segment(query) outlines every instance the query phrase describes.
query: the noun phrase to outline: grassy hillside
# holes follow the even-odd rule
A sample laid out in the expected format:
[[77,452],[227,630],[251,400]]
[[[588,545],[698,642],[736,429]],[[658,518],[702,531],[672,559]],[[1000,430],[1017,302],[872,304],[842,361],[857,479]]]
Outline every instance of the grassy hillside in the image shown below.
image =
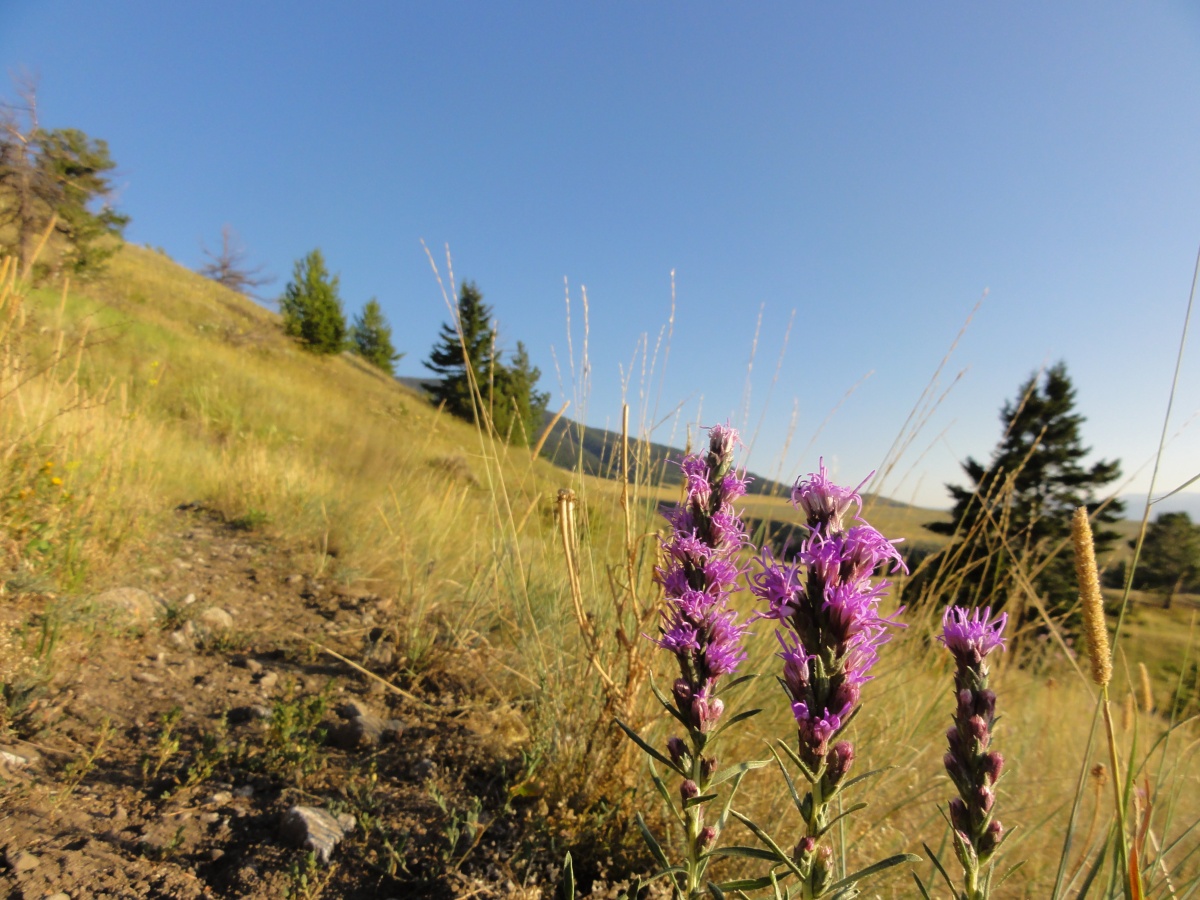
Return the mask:
[[[406,685],[450,659],[468,660],[491,696],[517,709],[528,732],[521,750],[528,769],[516,788],[548,802],[541,820],[556,850],[596,842],[606,826],[629,838],[632,809],[664,818],[633,747],[610,724],[617,714],[662,745],[666,723],[653,713],[647,680],[670,684],[671,660],[639,636],[655,631],[657,590],[652,581],[661,505],[678,500],[678,486],[648,482],[649,464],[628,487],[590,473],[611,467],[611,437],[592,433],[592,470],[571,473],[438,413],[418,394],[347,356],[316,358],[282,337],[275,315],[150,251],[124,246],[103,280],[84,286],[9,291],[4,309],[4,409],[3,574],[6,594],[27,619],[8,618],[9,644],[28,654],[27,673],[46,670],[53,653],[37,635],[63,596],[81,597],[129,582],[139,567],[170,560],[171,515],[180,503],[200,503],[241,528],[264,531],[294,546],[304,575],[394,599],[394,612],[381,626],[395,635],[399,653],[388,678]],[[999,794],[1006,824],[1022,826],[1006,847],[1006,865],[1026,859],[1001,896],[1047,897],[1057,871],[1074,796],[1101,827],[1068,852],[1070,865],[1096,859],[1110,816],[1107,798],[1076,787],[1081,773],[1109,759],[1092,735],[1096,691],[1078,671],[1075,650],[1048,638],[1020,662],[1005,660],[994,682],[1005,721],[998,738],[1009,764]],[[940,763],[949,703],[949,661],[930,638],[936,612],[910,611],[907,632],[891,643],[850,733],[862,750],[861,771],[891,765],[871,790],[869,812],[853,818],[840,838],[858,862],[896,852],[922,853],[922,839],[948,853],[939,809],[954,792]],[[1200,775],[1189,725],[1186,740],[1165,741],[1164,700],[1175,687],[1158,681],[1156,710],[1134,704],[1119,735],[1121,759],[1142,763],[1154,803],[1156,851],[1174,880],[1195,884]],[[1189,612],[1183,603],[1168,624],[1147,608],[1122,642],[1115,692],[1118,708],[1133,691],[1142,659],[1158,673],[1187,672]],[[730,759],[762,756],[762,741],[787,736],[792,726],[773,677],[752,685],[746,702],[768,710],[725,749]],[[777,775],[765,770],[746,780],[738,806],[782,835],[795,830]],[[940,544],[920,526],[941,513],[878,502],[866,514],[886,534],[934,549]],[[795,516],[779,497],[750,496],[744,507],[754,522],[792,523]],[[767,623],[759,622],[748,670],[770,672],[777,665]],[[912,878],[901,871],[878,883],[878,896],[913,897]],[[1160,642],[1167,631],[1177,640],[1169,655]]]

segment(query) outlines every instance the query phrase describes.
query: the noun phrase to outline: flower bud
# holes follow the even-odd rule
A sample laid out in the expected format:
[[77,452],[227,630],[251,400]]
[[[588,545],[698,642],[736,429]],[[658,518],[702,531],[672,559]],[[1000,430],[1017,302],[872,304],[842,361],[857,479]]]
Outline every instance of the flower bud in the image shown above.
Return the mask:
[[673,737],[668,740],[667,745],[668,752],[671,759],[676,765],[686,767],[690,761],[691,755],[684,741],[678,737]]
[[962,763],[956,754],[949,752],[944,755],[943,760],[944,766],[957,786],[967,783],[968,779],[968,775]]
[[1004,831],[1001,821],[993,819],[989,824],[979,842],[979,854],[983,862],[994,853],[1000,842],[1003,837]]
[[976,789],[974,799],[974,805],[985,814],[991,811],[994,804],[995,798],[994,792],[988,787],[981,786]]
[[823,895],[832,882],[834,873],[833,864],[833,848],[827,845],[822,845],[817,851],[812,870],[811,882],[815,896]]
[[690,684],[687,680],[680,678],[675,681],[673,687],[672,691],[681,712],[687,712],[690,707],[693,696],[692,688]]
[[998,780],[1003,769],[1004,763],[1004,758],[999,752],[989,752],[984,755],[982,760],[983,766],[983,773],[988,780],[989,784],[995,784]]
[[969,835],[971,831],[969,816],[966,805],[960,798],[954,798],[949,805],[949,810],[952,827],[957,831],[965,835]]
[[793,851],[793,858],[798,864],[802,863],[805,858],[813,854],[816,848],[816,840],[809,836],[805,836],[800,839]]
[[718,762],[717,758],[713,757],[701,757],[701,773],[706,782],[714,774],[717,768]]
[[827,778],[830,786],[835,786],[842,780],[849,770],[854,759],[854,747],[849,741],[840,741],[830,749],[826,757],[827,771]]
[[995,692],[985,689],[974,693],[974,714],[979,716],[987,721],[991,721],[994,717],[996,699]]
[[973,716],[967,721],[968,729],[972,738],[982,747],[986,747],[990,739],[990,735],[988,725],[982,717],[978,716]]
[[694,780],[687,779],[680,784],[680,793],[682,801],[686,802],[700,795],[699,787]]
[[713,728],[723,712],[724,702],[718,698],[710,698],[697,697],[692,700],[691,707],[693,725],[703,733],[709,733]]
[[717,836],[717,830],[711,825],[701,829],[697,837],[697,848],[702,852],[708,850],[715,844]]

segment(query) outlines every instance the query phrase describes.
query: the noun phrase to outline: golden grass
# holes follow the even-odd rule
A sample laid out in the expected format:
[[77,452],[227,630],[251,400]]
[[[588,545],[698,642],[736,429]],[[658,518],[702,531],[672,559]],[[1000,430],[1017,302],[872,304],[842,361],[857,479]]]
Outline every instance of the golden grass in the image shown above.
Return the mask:
[[[678,491],[640,482],[628,485],[571,475],[431,408],[425,400],[349,357],[314,358],[281,336],[275,315],[147,250],[124,246],[103,280],[81,289],[9,290],[1,310],[0,436],[6,479],[0,523],[9,591],[42,576],[64,590],[89,591],[121,581],[167,523],[176,503],[199,501],[232,517],[267,518],[269,528],[301,548],[309,571],[396,596],[405,615],[395,623],[409,667],[417,671],[445,652],[477,654],[496,692],[524,706],[542,789],[598,802],[652,806],[633,756],[609,723],[615,709],[656,741],[666,736],[639,678],[670,679],[669,661],[639,635],[652,630],[658,504],[678,500]],[[999,793],[1000,817],[1015,833],[1002,850],[1002,867],[1027,860],[998,896],[1047,897],[1061,868],[1086,873],[1106,833],[1111,811],[1097,808],[1081,777],[1107,757],[1093,739],[1095,689],[1064,662],[1059,644],[1037,644],[1038,666],[1001,665],[993,680],[1003,718],[994,743],[1009,762]],[[850,736],[860,750],[856,771],[892,765],[862,794],[872,805],[845,825],[850,868],[894,852],[922,852],[922,840],[946,855],[946,826],[938,810],[954,793],[940,762],[951,709],[949,657],[930,642],[934,610],[912,613],[908,630],[888,647]],[[1163,739],[1166,721],[1137,709],[1117,749],[1153,805],[1146,847],[1157,845],[1176,885],[1197,872],[1197,834],[1185,831],[1200,819],[1200,766],[1190,725]],[[766,709],[724,754],[761,759],[764,740],[789,736],[792,724],[780,691],[768,674],[749,689],[745,702]],[[1196,649],[1174,621],[1165,626],[1147,609],[1131,620],[1118,645],[1115,685],[1133,684],[1130,668],[1158,651],[1157,636],[1168,631],[1182,651]],[[746,777],[738,807],[782,836],[794,827],[777,774],[765,768]],[[876,504],[868,516],[883,533],[936,547],[945,540],[922,530],[937,512]],[[774,649],[767,624],[760,622],[747,671],[772,672]],[[791,522],[790,509],[781,498],[749,497],[748,515]],[[878,883],[879,896],[913,897],[912,879],[901,870]],[[555,508],[561,488],[575,491],[574,534],[564,534]],[[1063,853],[1064,838],[1091,815],[1101,828]],[[564,563],[564,539],[575,555],[570,570]]]

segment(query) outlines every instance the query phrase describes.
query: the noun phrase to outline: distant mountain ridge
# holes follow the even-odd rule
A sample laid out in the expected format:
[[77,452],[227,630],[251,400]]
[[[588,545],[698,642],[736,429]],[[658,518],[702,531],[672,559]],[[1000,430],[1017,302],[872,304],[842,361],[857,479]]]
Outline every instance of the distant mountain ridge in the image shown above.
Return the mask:
[[[564,417],[555,423],[540,452],[540,457],[561,468],[571,471],[581,468],[583,473],[610,479],[619,476],[621,435],[617,432],[590,426],[582,426],[574,420]],[[673,486],[682,483],[682,474],[678,464],[684,453],[682,449],[655,442],[645,443],[638,441],[636,449],[631,441],[630,470],[636,475],[638,466],[649,466],[655,483]],[[789,497],[792,484],[778,482],[752,473],[747,494]],[[398,381],[416,391],[428,393],[427,384],[433,379],[400,377]],[[881,505],[905,507],[910,505],[881,496],[874,501]],[[555,415],[547,411],[542,428],[549,426]]]

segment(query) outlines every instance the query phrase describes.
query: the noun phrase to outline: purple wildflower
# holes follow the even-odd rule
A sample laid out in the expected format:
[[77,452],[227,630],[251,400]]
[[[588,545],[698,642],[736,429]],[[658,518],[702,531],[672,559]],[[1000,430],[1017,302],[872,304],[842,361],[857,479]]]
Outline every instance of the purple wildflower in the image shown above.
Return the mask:
[[777,560],[768,549],[762,552],[751,578],[751,590],[767,606],[756,617],[777,620],[785,689],[796,721],[799,757],[804,763],[803,774],[814,787],[801,808],[807,833],[798,846],[794,859],[806,885],[806,896],[818,896],[827,886],[829,871],[819,863],[828,847],[818,844],[827,829],[829,808],[854,760],[854,747],[847,741],[836,741],[857,710],[863,687],[891,630],[901,624],[879,610],[889,582],[871,583],[877,570],[906,570],[895,545],[858,517],[863,502],[857,490],[833,484],[822,462],[818,472],[798,481],[792,495],[793,505],[804,514],[808,535],[793,561]]
[[956,663],[954,694],[955,701],[954,724],[947,732],[948,749],[943,762],[959,794],[949,805],[956,851],[969,885],[976,882],[980,871],[995,853],[1004,828],[994,816],[995,785],[1003,769],[1004,757],[990,749],[995,716],[995,695],[988,687],[989,674],[986,658],[995,649],[1004,649],[1003,632],[1007,622],[1007,614],[992,617],[990,607],[971,610],[951,606],[944,613],[942,634],[937,638],[953,653]]
[[724,703],[714,697],[718,677],[734,673],[747,656],[741,645],[747,624],[737,622],[736,613],[728,608],[728,598],[743,570],[732,556],[747,542],[744,526],[732,503],[746,492],[746,477],[733,469],[733,450],[738,442],[737,431],[728,426],[714,426],[710,431],[708,452],[686,456],[680,464],[685,478],[686,496],[682,505],[664,514],[673,530],[663,542],[664,564],[656,569],[656,577],[666,594],[658,645],[676,655],[686,692],[675,691],[680,710],[696,730],[707,732],[723,712]]

